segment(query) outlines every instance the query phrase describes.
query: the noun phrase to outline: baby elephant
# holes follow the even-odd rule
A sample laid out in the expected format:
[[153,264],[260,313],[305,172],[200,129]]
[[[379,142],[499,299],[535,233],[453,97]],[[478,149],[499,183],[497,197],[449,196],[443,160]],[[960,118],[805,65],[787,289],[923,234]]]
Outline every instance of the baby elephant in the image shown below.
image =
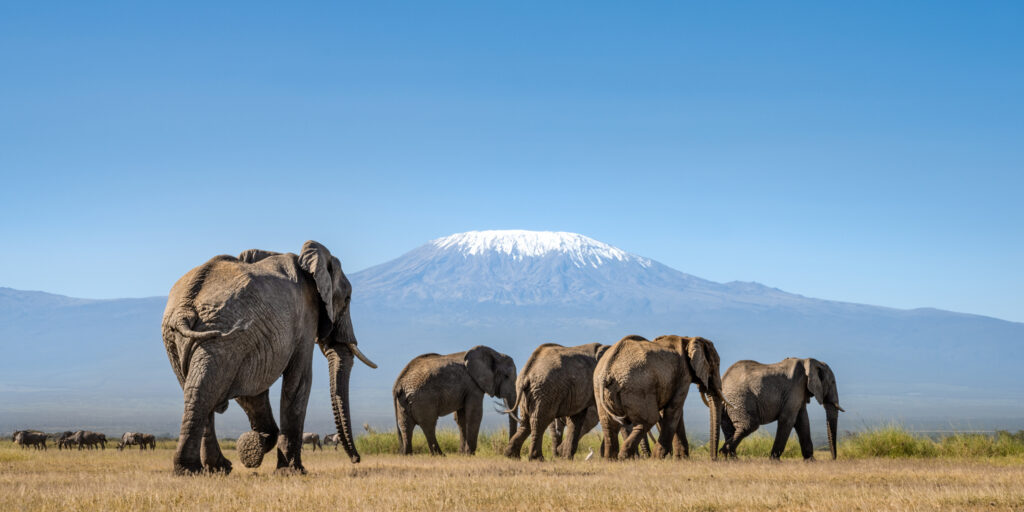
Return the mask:
[[735,457],[737,447],[744,438],[761,426],[778,420],[776,437],[770,455],[772,459],[778,459],[783,452],[792,430],[795,426],[804,459],[813,459],[813,449],[806,406],[812,396],[825,407],[829,443],[832,459],[836,458],[836,440],[838,411],[846,412],[840,407],[835,377],[828,365],[815,359],[788,358],[778,363],[764,364],[748,360],[737,362],[728,369],[723,378],[724,395],[730,404],[726,409],[722,422],[722,428],[725,440],[721,450],[726,456]]
[[[424,354],[410,361],[397,378],[393,390],[394,403],[401,453],[412,454],[412,437],[415,426],[419,425],[424,432],[431,455],[443,455],[435,434],[437,417],[453,413],[460,432],[461,445],[460,453],[475,454],[479,429],[482,418],[484,394],[503,399],[507,408],[511,408],[515,401],[516,368],[512,358],[485,346],[478,346],[468,351],[448,355]],[[510,432],[515,431],[516,421],[510,417]]]

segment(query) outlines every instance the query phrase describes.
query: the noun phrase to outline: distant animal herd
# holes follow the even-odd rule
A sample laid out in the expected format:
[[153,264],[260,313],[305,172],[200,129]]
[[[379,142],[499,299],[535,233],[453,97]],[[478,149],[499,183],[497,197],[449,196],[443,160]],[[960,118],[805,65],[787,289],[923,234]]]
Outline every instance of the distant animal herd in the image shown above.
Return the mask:
[[[701,337],[661,336],[651,340],[630,334],[612,345],[596,343],[567,347],[549,342],[536,348],[518,373],[512,357],[482,345],[455,354],[425,354],[412,359],[399,373],[392,391],[400,453],[411,454],[413,429],[418,425],[425,435],[430,454],[443,455],[434,430],[439,416],[453,414],[460,434],[460,453],[475,454],[486,394],[504,401],[498,411],[508,415],[509,439],[504,455],[519,459],[524,442],[530,438],[529,459],[542,460],[541,437],[550,427],[557,456],[573,459],[581,437],[600,423],[603,438],[600,456],[607,458],[690,456],[682,409],[692,384],[709,410],[710,455],[735,457],[738,444],[761,425],[779,422],[770,456],[778,459],[795,428],[803,457],[814,458],[806,405],[813,398],[825,408],[830,457],[836,458],[837,420],[840,407],[835,376],[827,364],[812,358],[789,358],[771,365],[739,360],[721,375],[719,355],[712,341]],[[233,464],[222,454],[214,428],[215,413],[223,412],[232,398],[244,410],[253,428],[237,440],[236,451],[245,467],[259,467],[265,454],[277,447],[277,472],[306,473],[300,457],[303,443],[322,450],[323,444],[341,445],[353,463],[359,463],[350,411],[349,382],[354,359],[377,368],[359,349],[350,314],[352,288],[337,259],[319,242],[306,241],[298,254],[251,249],[235,256],[219,255],[186,273],[171,289],[161,325],[164,347],[183,392],[185,410],[173,463],[175,473],[230,472]],[[321,436],[303,431],[315,346],[328,360],[330,397],[337,433]],[[92,431],[60,433],[57,447],[105,448],[106,437]],[[48,433],[17,430],[14,443],[45,449]],[[152,434],[125,433],[117,447],[156,447]],[[269,387],[281,377],[280,428],[270,406]]]

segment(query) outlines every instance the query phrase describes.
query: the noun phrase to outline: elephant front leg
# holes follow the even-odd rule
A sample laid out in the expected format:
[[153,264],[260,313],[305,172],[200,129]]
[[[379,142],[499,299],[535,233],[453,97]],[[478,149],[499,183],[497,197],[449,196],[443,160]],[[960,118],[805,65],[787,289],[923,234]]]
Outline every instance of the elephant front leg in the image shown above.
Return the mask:
[[230,474],[232,467],[231,462],[223,455],[216,437],[215,426],[215,411],[209,414],[205,431],[201,445],[201,458],[203,467],[207,472]]
[[795,424],[795,429],[797,433],[802,455],[805,460],[814,460],[814,452],[813,443],[811,439],[810,426],[806,407],[802,407],[799,412]]
[[482,420],[483,406],[483,399],[479,401],[470,401],[463,407],[465,426],[465,435],[464,444],[466,451],[463,453],[474,455],[477,449],[479,429]]
[[682,414],[681,414],[675,430],[675,435],[673,439],[673,451],[676,458],[689,458],[689,446]]
[[306,474],[305,470],[301,460],[302,438],[306,410],[311,383],[309,372],[311,368],[310,360],[312,347],[310,347],[310,352],[306,354],[296,355],[284,372],[281,393],[281,431],[278,442],[278,454],[277,473],[289,473]]

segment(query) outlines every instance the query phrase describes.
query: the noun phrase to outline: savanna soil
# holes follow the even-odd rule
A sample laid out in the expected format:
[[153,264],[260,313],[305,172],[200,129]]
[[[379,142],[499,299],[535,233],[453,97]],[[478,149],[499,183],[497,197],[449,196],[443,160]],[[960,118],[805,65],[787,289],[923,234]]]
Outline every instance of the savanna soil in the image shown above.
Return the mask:
[[808,463],[790,459],[772,463],[760,457],[713,463],[704,456],[686,461],[658,460],[607,462],[599,459],[543,462],[512,461],[497,457],[364,455],[362,464],[352,465],[342,451],[303,452],[307,476],[280,476],[273,474],[273,453],[257,471],[243,468],[233,450],[225,450],[236,470],[228,476],[175,477],[171,473],[172,443],[164,443],[155,451],[45,451],[23,450],[6,443],[0,447],[0,511],[102,510],[111,511],[162,510],[187,511],[373,510],[393,512],[411,510],[475,511],[480,510],[703,510],[1024,510],[1024,463],[1019,459],[857,459]]

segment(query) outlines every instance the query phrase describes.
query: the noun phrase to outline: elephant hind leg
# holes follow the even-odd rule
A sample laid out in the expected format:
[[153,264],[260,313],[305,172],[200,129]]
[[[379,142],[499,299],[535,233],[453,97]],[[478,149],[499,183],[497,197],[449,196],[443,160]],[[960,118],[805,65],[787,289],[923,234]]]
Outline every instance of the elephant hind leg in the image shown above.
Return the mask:
[[[415,427],[415,422],[406,410],[396,408],[396,420],[398,432],[397,433],[400,444],[400,453],[404,455],[410,455],[413,453],[412,444],[412,439]],[[337,443],[335,443],[335,450],[337,450]]]
[[214,412],[210,412],[201,445],[201,458],[204,469],[210,472],[229,474],[232,468],[232,464],[223,455],[216,437]]
[[445,456],[439,445],[436,436],[436,425],[437,419],[435,418],[431,421],[426,421],[420,424],[420,426],[423,431],[426,438],[429,450],[431,455],[440,456]]
[[267,453],[275,447],[280,431],[274,418],[269,398],[269,389],[257,395],[246,397],[239,397],[235,400],[247,415],[252,430],[261,434],[263,453]]
[[[197,364],[199,358],[197,354],[193,359],[193,371],[188,375],[184,387],[184,400],[185,408],[174,461],[174,472],[179,475],[202,472],[203,466],[201,455],[203,438],[206,434],[207,425],[215,409],[224,400],[218,397],[227,388],[229,375],[210,371],[200,371],[205,365]],[[80,442],[79,449],[83,446]],[[204,364],[209,360],[203,360]]]
[[555,418],[549,414],[543,414],[541,411],[542,407],[538,405],[538,411],[535,412],[530,419],[531,439],[530,452],[529,459],[543,461],[543,440],[544,434],[550,424]]
[[624,441],[619,454],[620,458],[631,458],[636,456],[636,453],[639,443],[646,441],[646,435],[649,427],[641,423],[638,423],[633,426],[632,430]]

